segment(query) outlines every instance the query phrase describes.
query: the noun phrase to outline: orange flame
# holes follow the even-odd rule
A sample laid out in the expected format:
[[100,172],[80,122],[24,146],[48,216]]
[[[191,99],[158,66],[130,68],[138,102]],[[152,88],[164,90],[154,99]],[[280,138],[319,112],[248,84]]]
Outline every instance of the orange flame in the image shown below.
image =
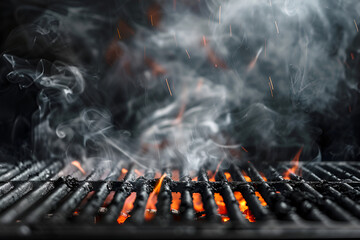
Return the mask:
[[[267,205],[266,201],[264,200],[260,193],[256,191],[255,194],[258,198],[262,205],[265,206]],[[247,182],[252,182],[251,178],[247,175],[245,171],[242,171],[242,175],[243,175]],[[266,177],[264,176],[262,176],[265,182],[266,181],[267,181]],[[259,174],[263,175],[262,173]]]
[[299,159],[303,149],[303,147],[301,147],[294,157],[291,162],[293,166],[294,167],[289,168],[284,174],[284,179],[289,180],[290,180],[290,175],[291,173],[296,174],[298,173],[299,167]]
[[155,215],[157,199],[157,195],[159,194],[164,178],[167,176],[166,173],[164,173],[159,180],[158,184],[155,186],[154,190],[150,193],[146,206],[146,210],[144,214],[144,217],[146,221],[148,221],[152,219]]
[[246,216],[244,217],[250,221],[248,222],[255,222],[255,218],[250,211],[247,205],[247,203],[240,192],[234,192],[234,195],[239,204],[239,208],[241,212]]
[[193,200],[194,210],[197,212],[204,212],[205,210],[203,206],[201,195],[200,193],[194,193],[192,194]]
[[172,192],[172,202],[170,208],[172,210],[174,210],[179,211],[181,202],[181,193],[177,192]]
[[119,216],[117,220],[118,224],[123,224],[126,220],[129,216],[130,218],[129,212],[133,209],[134,205],[133,205],[136,198],[136,192],[132,192],[130,196],[125,200],[124,205]]
[[86,175],[86,173],[84,169],[82,167],[79,161],[73,161],[70,163],[81,171],[83,175]]
[[224,172],[224,174],[228,182],[232,182],[231,174],[228,172]]
[[218,213],[221,215],[226,215],[227,213],[226,205],[225,204],[223,198],[220,194],[221,193],[214,193],[214,198],[216,203],[218,207]]

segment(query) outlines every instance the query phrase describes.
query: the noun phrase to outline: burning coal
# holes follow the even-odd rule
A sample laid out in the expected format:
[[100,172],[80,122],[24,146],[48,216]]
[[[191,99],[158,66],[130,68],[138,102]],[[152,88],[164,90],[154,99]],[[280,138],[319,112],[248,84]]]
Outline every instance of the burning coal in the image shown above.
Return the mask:
[[69,162],[85,162],[90,165],[96,162],[126,160],[147,167],[185,166],[195,170],[206,162],[216,165],[223,159],[272,161],[277,160],[290,160],[303,145],[301,159],[306,160],[320,160],[323,156],[329,160],[341,157],[347,159],[357,157],[359,152],[355,120],[358,89],[355,69],[358,60],[356,48],[360,6],[357,1],[206,1],[129,1],[98,3],[68,1],[46,5],[35,2],[21,5],[8,4],[17,27],[11,28],[2,49],[1,70],[2,106],[2,127],[5,131],[3,155],[15,150],[37,159],[65,159]]

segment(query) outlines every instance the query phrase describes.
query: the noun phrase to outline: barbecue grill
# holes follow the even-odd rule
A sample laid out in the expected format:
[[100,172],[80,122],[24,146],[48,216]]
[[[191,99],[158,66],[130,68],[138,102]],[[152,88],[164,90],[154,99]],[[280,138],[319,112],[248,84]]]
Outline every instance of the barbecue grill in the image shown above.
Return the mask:
[[[360,164],[355,162],[340,162],[300,163],[297,172],[302,174],[289,173],[289,180],[284,179],[283,174],[291,167],[288,162],[274,165],[255,165],[251,163],[223,163],[216,169],[208,169],[204,166],[192,177],[193,172],[185,169],[163,169],[162,173],[153,169],[142,169],[124,162],[104,166],[100,165],[85,170],[70,163],[65,165],[61,162],[48,162],[42,161],[35,163],[28,161],[15,166],[3,165],[0,181],[0,219],[2,236],[11,237],[29,237],[34,238],[56,236],[60,238],[81,236],[87,238],[116,238],[123,237],[170,238],[261,238],[320,237],[359,237],[360,200]],[[147,209],[147,204],[155,194],[157,198],[156,209]],[[178,208],[173,210],[173,203],[178,201]],[[199,203],[203,209],[198,208]],[[244,211],[241,206],[248,209]]]

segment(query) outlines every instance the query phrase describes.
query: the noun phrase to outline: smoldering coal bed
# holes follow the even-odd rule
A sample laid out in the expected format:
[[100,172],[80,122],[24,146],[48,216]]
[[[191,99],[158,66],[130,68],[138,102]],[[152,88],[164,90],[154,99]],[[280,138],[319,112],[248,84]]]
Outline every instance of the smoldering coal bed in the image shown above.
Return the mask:
[[35,162],[27,161],[16,166],[2,165],[0,193],[0,228],[2,237],[20,237],[41,238],[56,237],[60,238],[73,237],[92,239],[129,237],[134,238],[247,238],[356,237],[360,234],[359,222],[360,214],[360,163],[352,162],[341,162],[299,163],[296,169],[288,163],[282,163],[272,166],[267,164],[255,166],[251,163],[235,164],[229,163],[218,165],[217,169],[209,169],[205,166],[196,172],[179,169],[165,168],[162,172],[151,169],[142,169],[124,162],[120,162],[110,166],[96,166],[91,169],[82,167],[79,162],[73,162],[65,165],[61,162]]

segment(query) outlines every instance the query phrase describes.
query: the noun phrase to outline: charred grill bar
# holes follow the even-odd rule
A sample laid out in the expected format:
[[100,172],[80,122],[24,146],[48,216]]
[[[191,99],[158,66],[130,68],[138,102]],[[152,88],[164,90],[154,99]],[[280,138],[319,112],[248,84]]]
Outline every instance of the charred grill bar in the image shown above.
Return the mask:
[[[113,237],[123,234],[136,237],[146,233],[152,236],[172,236],[180,238],[189,236],[208,237],[212,228],[217,228],[216,234],[222,234],[229,237],[243,237],[254,238],[263,236],[289,237],[286,233],[296,233],[305,236],[313,234],[326,238],[332,234],[339,236],[355,236],[359,234],[360,204],[359,180],[360,164],[352,162],[344,163],[300,163],[299,171],[289,173],[290,180],[284,180],[283,175],[291,166],[286,164],[255,166],[250,163],[236,165],[231,163],[229,168],[213,170],[215,181],[211,180],[206,167],[201,168],[197,174],[198,180],[192,180],[187,169],[177,169],[181,179],[173,180],[171,168],[161,170],[162,178],[154,178],[157,170],[147,169],[142,176],[136,166],[119,163],[107,169],[103,166],[97,166],[85,173],[70,164],[65,166],[60,162],[39,162],[33,165],[26,162],[16,166],[14,170],[1,174],[0,227],[5,236],[46,236],[53,230],[60,236],[70,234],[87,235],[91,238],[99,235]],[[144,217],[150,196],[156,187],[160,187],[157,197],[155,218],[149,220]],[[118,224],[117,219],[121,215],[127,199],[131,193],[137,193],[132,206],[123,224]],[[199,193],[205,212],[205,218],[195,215],[192,193]],[[255,218],[255,222],[249,222],[240,208],[240,200],[234,196],[235,191],[241,193],[251,215]],[[228,220],[221,222],[224,217],[218,210],[220,206],[214,194],[221,194]],[[178,211],[172,211],[173,192],[181,193],[181,201]],[[259,193],[264,200],[260,200]],[[106,206],[105,201],[110,201]]]

